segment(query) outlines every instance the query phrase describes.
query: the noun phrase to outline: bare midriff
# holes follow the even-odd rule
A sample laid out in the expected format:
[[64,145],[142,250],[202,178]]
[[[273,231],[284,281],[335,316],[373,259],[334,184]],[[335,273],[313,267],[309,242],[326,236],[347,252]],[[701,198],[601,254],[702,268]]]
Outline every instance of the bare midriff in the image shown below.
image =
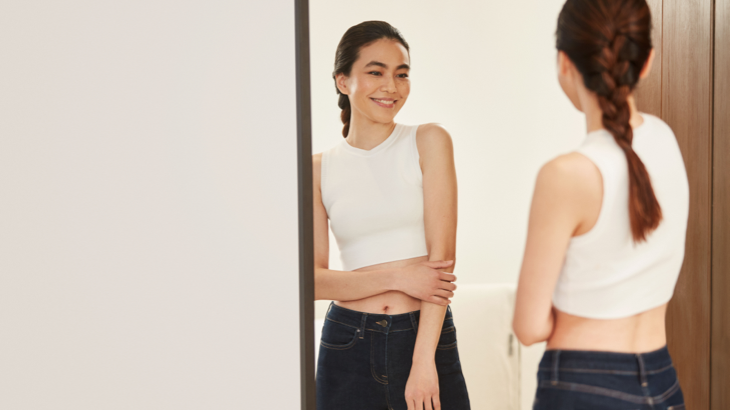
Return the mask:
[[624,318],[603,320],[586,318],[572,315],[555,309],[555,324],[553,332],[548,341],[547,350],[569,350],[602,351],[625,353],[647,353],[661,348],[666,345],[665,317],[667,305],[663,305],[636,315]]
[[[347,309],[369,313],[395,315],[420,310],[421,301],[402,292],[398,291],[389,291],[384,293],[365,298],[358,300],[342,302],[340,301],[334,301],[337,305]],[[409,265],[426,261],[428,260],[428,255],[419,257],[389,262],[363,267],[354,271],[367,271],[402,268]]]

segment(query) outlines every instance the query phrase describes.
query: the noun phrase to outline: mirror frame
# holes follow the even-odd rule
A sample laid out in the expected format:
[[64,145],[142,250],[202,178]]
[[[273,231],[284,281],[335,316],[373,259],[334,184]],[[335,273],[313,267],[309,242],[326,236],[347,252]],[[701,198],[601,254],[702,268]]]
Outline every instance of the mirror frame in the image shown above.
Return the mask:
[[313,229],[313,209],[311,104],[309,26],[308,0],[295,0],[295,50],[296,84],[297,138],[298,223],[299,235],[299,288],[300,352],[300,389],[302,410],[316,410],[315,400],[316,396],[314,358],[314,252]]

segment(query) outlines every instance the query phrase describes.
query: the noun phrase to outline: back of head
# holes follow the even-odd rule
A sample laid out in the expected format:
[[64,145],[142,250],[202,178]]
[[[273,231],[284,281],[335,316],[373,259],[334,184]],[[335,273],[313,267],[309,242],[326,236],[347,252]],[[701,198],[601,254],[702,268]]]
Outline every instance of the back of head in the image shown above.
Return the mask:
[[336,84],[336,78],[338,74],[343,74],[349,76],[354,63],[358,59],[360,50],[364,47],[380,39],[389,39],[399,41],[408,51],[410,47],[399,31],[388,23],[383,21],[366,21],[349,28],[339,42],[336,53],[333,75],[337,92],[339,95],[338,105],[342,110],[341,115],[341,119],[344,125],[343,130],[343,136],[347,137],[349,130],[351,111],[350,103],[348,96],[341,93]]
[[652,51],[651,34],[651,13],[645,0],[567,0],[559,16],[556,37],[556,47],[567,55],[582,75],[587,89],[596,93],[603,115],[602,120],[604,128],[609,131],[626,155],[629,168],[629,212],[633,237],[638,242],[646,239],[647,234],[656,229],[662,218],[661,209],[654,193],[648,173],[640,159],[632,149],[633,131],[630,125],[630,110],[627,99],[638,83],[640,74]]

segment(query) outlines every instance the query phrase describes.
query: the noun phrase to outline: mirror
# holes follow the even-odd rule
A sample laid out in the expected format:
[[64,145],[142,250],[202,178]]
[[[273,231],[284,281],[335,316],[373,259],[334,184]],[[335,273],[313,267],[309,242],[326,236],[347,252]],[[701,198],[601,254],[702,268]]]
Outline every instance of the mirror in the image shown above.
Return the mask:
[[[563,94],[557,81],[555,39],[557,16],[565,0],[530,0],[523,2],[486,2],[474,0],[453,2],[426,0],[343,2],[328,0],[309,0],[311,74],[312,153],[321,153],[342,142],[342,126],[332,74],[337,45],[348,28],[367,20],[384,20],[401,31],[410,46],[410,96],[395,119],[396,123],[412,125],[439,122],[451,134],[458,184],[458,226],[456,243],[458,290],[453,302],[454,321],[459,329],[459,355],[473,408],[532,408],[535,371],[541,352],[521,348],[510,333],[513,290],[517,280],[526,236],[529,207],[536,176],[541,165],[557,155],[576,149],[585,135],[583,117]],[[329,269],[343,270],[337,243],[330,232]],[[316,301],[315,332],[319,334],[329,301]],[[488,326],[501,328],[504,337],[489,332]],[[320,349],[318,337],[314,348]],[[477,312],[486,309],[486,316]]]

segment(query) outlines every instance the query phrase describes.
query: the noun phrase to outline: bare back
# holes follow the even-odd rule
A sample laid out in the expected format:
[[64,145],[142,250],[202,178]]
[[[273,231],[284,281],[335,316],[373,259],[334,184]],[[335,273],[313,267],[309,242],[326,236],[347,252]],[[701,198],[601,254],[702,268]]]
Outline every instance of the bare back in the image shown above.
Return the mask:
[[547,349],[574,350],[589,350],[634,353],[642,353],[656,350],[666,345],[665,317],[667,304],[661,306],[634,316],[619,319],[603,320],[591,319],[575,316],[555,309],[555,323],[553,333],[548,340]]

